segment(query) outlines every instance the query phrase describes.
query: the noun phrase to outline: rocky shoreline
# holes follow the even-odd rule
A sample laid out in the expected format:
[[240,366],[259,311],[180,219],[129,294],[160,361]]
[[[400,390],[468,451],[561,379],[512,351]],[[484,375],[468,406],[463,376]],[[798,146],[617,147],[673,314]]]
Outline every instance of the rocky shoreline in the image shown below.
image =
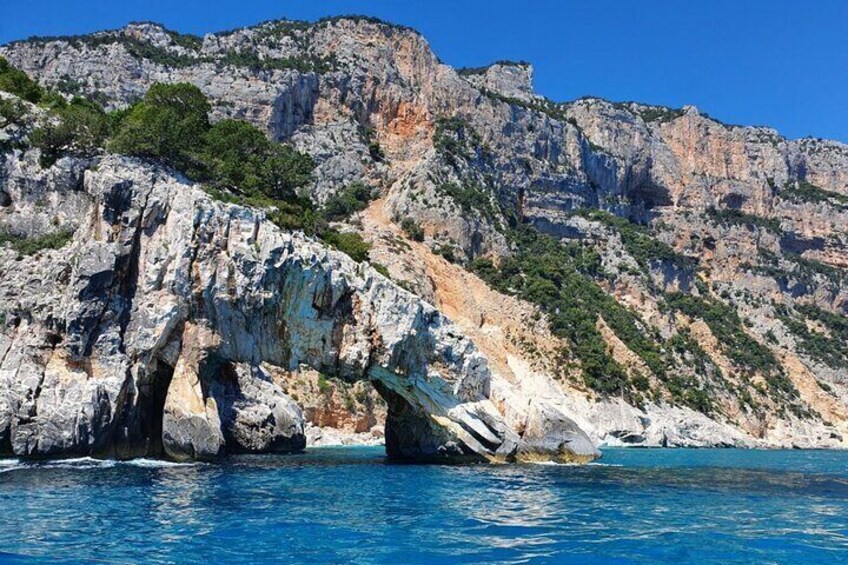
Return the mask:
[[[0,96],[0,454],[32,458],[79,456],[213,461],[229,453],[286,453],[316,444],[380,441],[379,425],[390,457],[505,462],[545,459],[585,462],[600,456],[595,445],[846,448],[848,438],[848,145],[820,139],[788,140],[769,128],[725,125],[693,107],[673,108],[590,98],[556,103],[533,92],[531,64],[502,62],[478,69],[454,69],[442,63],[417,31],[355,16],[312,23],[279,21],[201,37],[183,35],[148,22],[77,37],[29,39],[0,46],[0,55],[50,93],[103,119],[116,122],[154,86],[181,84],[202,99],[206,127],[223,122],[311,161],[312,171],[285,199],[214,186],[143,152],[131,157],[109,144],[60,143],[62,114],[6,91]],[[320,216],[329,237],[286,225],[287,216]]]

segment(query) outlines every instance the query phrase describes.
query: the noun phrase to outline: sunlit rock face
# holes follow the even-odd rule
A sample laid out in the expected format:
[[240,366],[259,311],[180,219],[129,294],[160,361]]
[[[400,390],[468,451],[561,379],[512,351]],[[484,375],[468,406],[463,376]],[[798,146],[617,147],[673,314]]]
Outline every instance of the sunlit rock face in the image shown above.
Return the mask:
[[583,433],[563,415],[544,433],[523,439],[489,399],[492,380],[498,380],[474,345],[439,312],[372,269],[299,234],[284,233],[256,210],[216,202],[196,187],[162,169],[127,158],[108,157],[83,164],[66,158],[45,172],[23,155],[9,155],[6,164],[16,161],[5,188],[12,198],[11,209],[26,215],[26,203],[36,197],[46,199],[51,212],[70,211],[50,227],[76,230],[67,246],[23,258],[10,249],[3,250],[0,289],[4,299],[0,392],[3,398],[0,434],[4,453],[28,457],[85,455],[121,457],[163,456],[176,460],[213,460],[227,453],[295,452],[305,447],[304,418],[299,406],[287,393],[290,380],[307,367],[350,381],[370,380],[388,400],[387,445],[390,455],[406,458],[476,458],[509,461],[540,449],[554,458],[592,458],[598,453]]
[[[530,64],[502,62],[460,72],[442,63],[416,31],[360,18],[343,18],[314,23],[278,21],[192,39],[147,23],[87,36],[17,42],[0,47],[0,54],[48,87],[88,96],[111,108],[126,107],[157,81],[194,83],[211,99],[213,119],[242,118],[313,157],[317,165],[308,195],[319,205],[354,181],[371,185],[381,200],[347,224],[372,244],[371,259],[384,265],[403,289],[307,238],[274,230],[259,212],[221,205],[161,169],[109,156],[90,162],[67,159],[41,171],[34,151],[6,153],[0,177],[0,223],[25,233],[76,230],[71,248],[35,259],[4,251],[2,284],[9,306],[0,351],[5,351],[0,381],[11,393],[0,400],[1,444],[20,453],[99,452],[125,457],[156,452],[175,458],[214,457],[224,452],[298,449],[311,428],[330,426],[362,434],[386,419],[386,449],[397,456],[458,456],[475,453],[491,459],[585,456],[595,453],[573,422],[595,443],[637,445],[843,447],[848,439],[848,358],[841,352],[839,319],[848,309],[845,269],[848,265],[848,145],[817,139],[787,140],[771,128],[724,125],[692,106],[678,109],[589,98],[556,104],[533,92]],[[635,338],[600,316],[596,324],[605,349],[641,388],[630,398],[588,387],[574,344],[550,333],[544,313],[516,297],[493,293],[461,268],[482,257],[497,262],[516,253],[512,230],[523,224],[599,253],[602,291],[635,315],[637,330],[670,364],[662,375],[647,366]],[[722,331],[731,322],[774,357],[773,375],[751,365]],[[725,319],[670,308],[674,293],[710,300]],[[648,241],[633,242],[610,218],[586,217],[586,210],[600,209],[645,231]],[[381,404],[346,402],[344,390],[352,386]],[[317,372],[335,377],[329,393],[317,390]],[[0,143],[22,137],[19,128],[0,129]],[[400,228],[404,221],[421,229],[420,243]],[[39,440],[45,427],[65,430]]]

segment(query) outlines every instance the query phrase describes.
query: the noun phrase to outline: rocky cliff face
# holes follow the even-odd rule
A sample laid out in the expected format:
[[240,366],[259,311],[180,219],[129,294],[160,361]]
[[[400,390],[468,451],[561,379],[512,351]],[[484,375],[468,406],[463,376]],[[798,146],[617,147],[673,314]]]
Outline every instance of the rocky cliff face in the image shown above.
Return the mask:
[[[301,236],[276,232],[255,212],[216,203],[162,171],[112,156],[86,162],[68,160],[41,172],[31,151],[5,154],[2,224],[29,235],[76,229],[71,248],[21,260],[6,250],[1,287],[9,304],[1,379],[14,401],[0,418],[0,441],[20,453],[165,453],[174,458],[206,457],[222,451],[292,450],[303,443],[303,419],[289,394],[300,370],[318,370],[349,381],[372,380],[388,406],[386,440],[391,453],[416,454],[472,452],[507,458],[536,450],[561,451],[562,438],[574,439],[573,453],[588,454],[570,417],[597,442],[654,445],[844,446],[848,431],[848,368],[845,271],[848,260],[848,145],[815,139],[787,140],[770,128],[727,126],[690,107],[678,109],[591,99],[557,104],[532,93],[532,66],[507,62],[458,72],[439,62],[419,33],[357,17],[310,23],[280,21],[195,39],[146,23],[86,36],[27,40],[0,47],[0,53],[44,85],[118,108],[133,102],[154,82],[192,82],[211,98],[215,118],[241,117],[310,154],[318,164],[310,196],[318,204],[355,180],[374,186],[384,197],[347,223],[372,243],[371,258],[420,299]],[[600,267],[583,278],[613,301],[592,298],[592,336],[571,338],[537,286],[530,292],[505,284],[500,295],[467,271],[474,259],[489,258],[496,267],[522,254],[515,231],[525,224],[597,256]],[[593,339],[624,375],[613,390],[587,377],[585,342]],[[311,415],[337,412],[305,399]]]
[[[304,370],[318,370],[351,382],[371,380],[388,403],[387,448],[390,454],[406,457],[477,456],[506,460],[541,451],[564,457],[592,457],[595,449],[572,422],[557,426],[555,449],[509,424],[490,398],[498,384],[484,358],[439,312],[372,270],[297,234],[282,233],[258,211],[215,202],[199,189],[161,169],[126,158],[108,157],[85,163],[68,158],[42,171],[29,152],[4,156],[4,190],[10,200],[3,216],[50,216],[49,229],[74,233],[64,247],[27,256],[9,248],[1,251],[4,327],[0,345],[0,388],[3,392],[0,450],[29,457],[84,455],[127,457],[164,456],[174,459],[213,459],[226,452],[286,452],[305,447],[303,413],[288,392]],[[7,227],[26,228],[25,222],[15,221]]]

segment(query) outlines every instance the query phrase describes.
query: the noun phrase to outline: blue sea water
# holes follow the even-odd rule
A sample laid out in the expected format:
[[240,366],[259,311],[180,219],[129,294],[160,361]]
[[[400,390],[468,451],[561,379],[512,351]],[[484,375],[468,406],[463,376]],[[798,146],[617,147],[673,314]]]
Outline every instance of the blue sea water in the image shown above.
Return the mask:
[[299,455],[231,458],[221,464],[177,465],[151,461],[124,463],[78,460],[25,464],[11,460],[0,460],[0,563],[85,562],[130,563],[452,563],[848,563],[848,452],[820,451],[671,450],[607,449],[601,462],[586,466],[523,465],[489,466],[392,465],[385,460],[382,448],[325,448]]

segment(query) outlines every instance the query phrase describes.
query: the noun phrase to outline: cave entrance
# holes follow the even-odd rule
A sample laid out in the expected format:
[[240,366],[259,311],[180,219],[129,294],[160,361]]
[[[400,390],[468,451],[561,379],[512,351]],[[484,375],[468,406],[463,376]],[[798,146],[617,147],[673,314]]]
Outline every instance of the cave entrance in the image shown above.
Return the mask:
[[649,223],[652,216],[652,210],[657,207],[669,206],[673,204],[669,191],[666,188],[650,182],[642,182],[631,188],[626,194],[628,199],[631,203],[629,218],[632,222],[643,224]]
[[415,409],[399,394],[393,391],[378,381],[373,381],[374,388],[387,404],[384,427],[385,431],[385,448],[387,457],[396,460],[412,460],[423,461],[451,455],[457,456],[462,455],[460,450],[450,453],[445,451],[444,446],[450,442],[443,430],[434,424],[432,419],[420,411]]
[[162,430],[165,402],[174,371],[173,367],[162,361],[156,360],[154,369],[141,377],[126,390],[123,405],[123,414],[118,422],[114,442],[116,459],[129,459],[141,457],[158,458],[163,457]]

